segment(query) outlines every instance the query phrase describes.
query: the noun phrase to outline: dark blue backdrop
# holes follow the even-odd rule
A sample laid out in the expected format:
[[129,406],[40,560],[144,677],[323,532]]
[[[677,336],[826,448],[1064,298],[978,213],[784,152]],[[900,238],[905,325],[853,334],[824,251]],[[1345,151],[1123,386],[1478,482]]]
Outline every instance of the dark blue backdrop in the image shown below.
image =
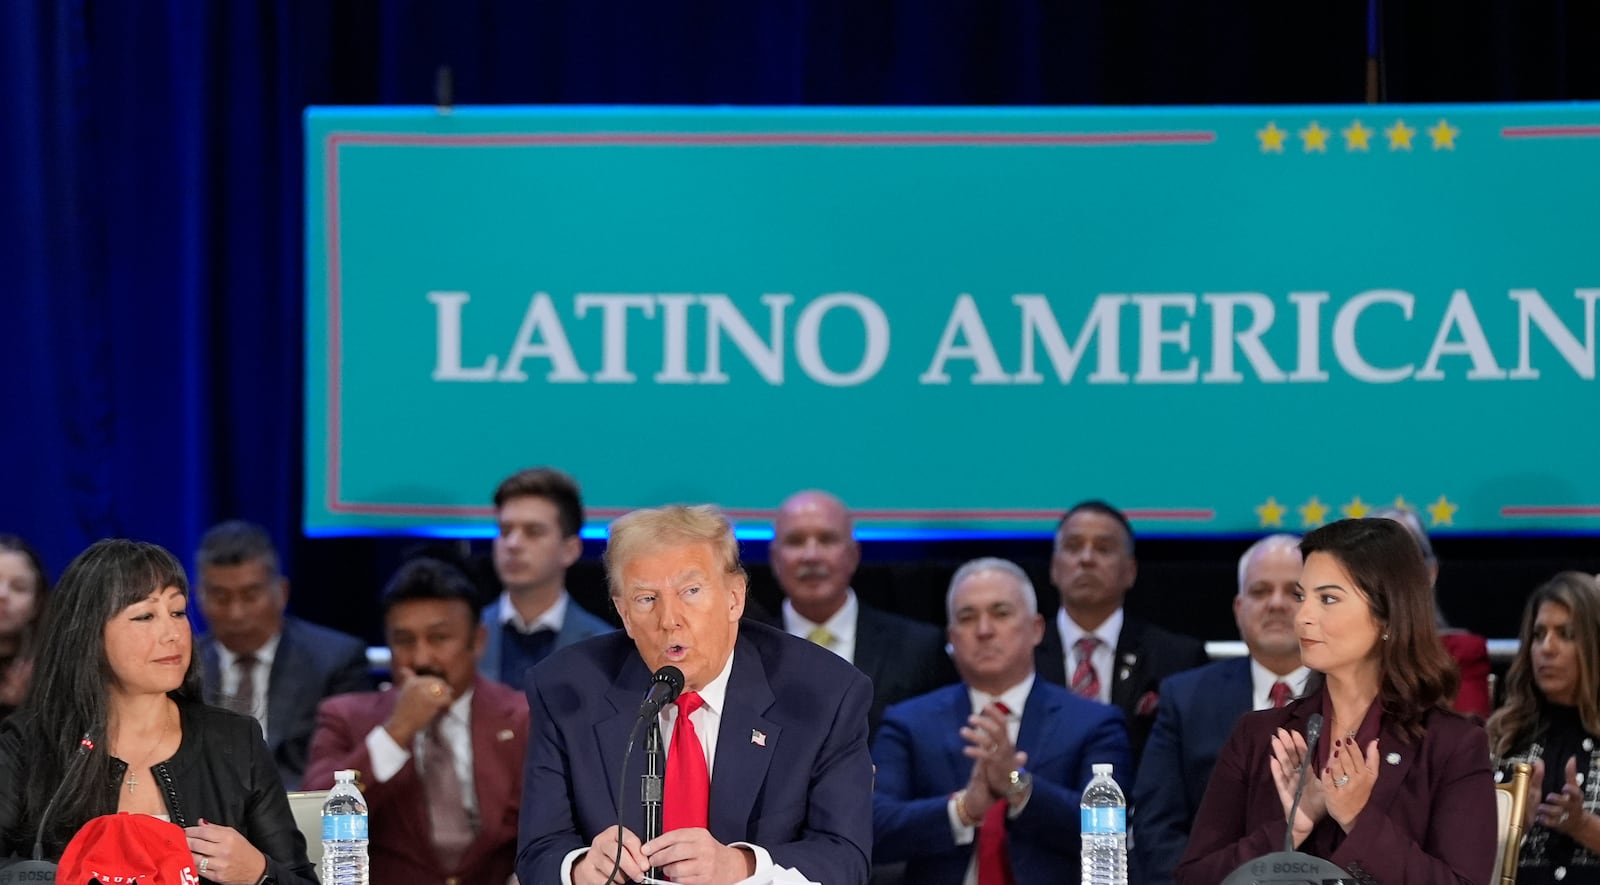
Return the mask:
[[[0,528],[35,540],[56,572],[89,541],[108,535],[138,536],[186,553],[204,526],[236,514],[266,523],[292,556],[340,561],[371,552],[358,546],[319,552],[298,536],[301,432],[301,110],[308,104],[430,103],[438,67],[450,65],[459,103],[1068,104],[1351,102],[1363,101],[1370,14],[1365,3],[1165,0],[702,0],[682,3],[587,0],[285,0],[235,3],[210,0],[21,0],[0,5],[0,221],[1,375],[8,394],[0,408]],[[1548,0],[1414,0],[1383,3],[1384,96],[1393,101],[1600,98],[1600,5]]]

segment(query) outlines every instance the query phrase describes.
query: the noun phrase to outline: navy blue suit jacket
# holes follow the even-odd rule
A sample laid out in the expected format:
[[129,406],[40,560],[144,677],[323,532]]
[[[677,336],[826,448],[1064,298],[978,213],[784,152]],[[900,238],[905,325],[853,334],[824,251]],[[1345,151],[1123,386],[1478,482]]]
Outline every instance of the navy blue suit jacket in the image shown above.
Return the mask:
[[[871,760],[867,747],[867,713],[873,696],[868,678],[832,652],[759,623],[741,621],[720,725],[709,800],[709,830],[720,843],[746,842],[766,848],[776,865],[795,868],[809,879],[831,885],[861,885],[867,881],[871,834]],[[568,852],[588,846],[598,832],[618,824],[617,794],[622,784],[622,824],[637,834],[643,830],[638,786],[644,763],[641,738],[624,773],[619,771],[626,743],[651,677],[631,638],[617,630],[556,651],[530,671],[526,684],[533,727],[524,774],[517,874],[522,885],[559,885],[561,864]]]
[[1134,788],[1133,803],[1137,810],[1132,821],[1134,864],[1144,885],[1170,885],[1187,843],[1190,830],[1218,755],[1240,717],[1251,709],[1252,683],[1249,657],[1223,660],[1169,677],[1160,684],[1160,708],[1139,765],[1140,776]]
[[[318,705],[324,698],[345,693],[370,691],[373,687],[364,643],[361,639],[292,617],[285,617],[270,671],[267,692],[267,745],[276,763],[286,790],[298,790],[306,764],[310,742],[316,726]],[[223,705],[215,637],[204,635],[197,640],[201,654],[203,698],[208,704]]]
[[[873,745],[878,780],[873,801],[874,861],[880,863],[907,862],[904,881],[921,885],[961,885],[976,844],[955,845],[947,810],[949,795],[967,784],[974,764],[961,753],[965,743],[958,732],[973,711],[966,684],[955,684],[890,707]],[[1112,763],[1115,777],[1129,770],[1129,742],[1120,712],[1113,707],[1081,699],[1061,687],[1036,678],[1023,710],[1016,746],[1029,754],[1027,766],[1034,776],[1033,794],[1021,814],[1007,822],[1007,846],[1017,882],[1079,882],[1079,841],[1077,832],[1082,789],[1092,777],[1093,763]]]

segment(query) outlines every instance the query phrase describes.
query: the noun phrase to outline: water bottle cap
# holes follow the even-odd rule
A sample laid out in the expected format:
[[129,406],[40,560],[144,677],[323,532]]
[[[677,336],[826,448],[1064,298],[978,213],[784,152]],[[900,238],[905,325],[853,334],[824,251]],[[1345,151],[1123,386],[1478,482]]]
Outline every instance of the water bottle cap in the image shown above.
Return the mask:
[[1108,777],[1112,775],[1113,765],[1110,763],[1096,763],[1092,765],[1092,771],[1095,776],[1099,776],[1103,775]]
[[335,772],[335,776],[336,782],[354,782],[358,773],[356,770],[350,770],[339,770]]

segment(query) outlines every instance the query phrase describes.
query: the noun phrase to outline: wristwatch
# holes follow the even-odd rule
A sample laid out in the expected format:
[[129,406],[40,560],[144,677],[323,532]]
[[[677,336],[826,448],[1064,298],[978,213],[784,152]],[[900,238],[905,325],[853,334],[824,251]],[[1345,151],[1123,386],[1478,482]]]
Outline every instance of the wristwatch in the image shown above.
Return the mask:
[[1031,789],[1033,778],[1030,772],[1025,767],[1018,767],[1010,772],[1008,776],[1007,799],[1013,801],[1017,800],[1028,794]]

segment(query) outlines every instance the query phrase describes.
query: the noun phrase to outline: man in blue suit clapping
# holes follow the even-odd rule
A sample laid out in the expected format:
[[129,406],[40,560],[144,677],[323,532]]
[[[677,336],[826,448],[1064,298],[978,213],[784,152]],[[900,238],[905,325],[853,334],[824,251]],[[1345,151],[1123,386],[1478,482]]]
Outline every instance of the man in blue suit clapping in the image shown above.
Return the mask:
[[1033,588],[1024,571],[1010,561],[990,558],[969,561],[954,574],[947,597],[948,635],[961,682],[890,707],[872,748],[878,779],[873,802],[874,862],[906,862],[905,881],[931,885],[1079,881],[1078,825],[1081,788],[1091,779],[1093,763],[1111,763],[1118,774],[1128,771],[1129,742],[1119,709],[1079,698],[1060,686],[1034,678],[1034,651],[1045,633]]

